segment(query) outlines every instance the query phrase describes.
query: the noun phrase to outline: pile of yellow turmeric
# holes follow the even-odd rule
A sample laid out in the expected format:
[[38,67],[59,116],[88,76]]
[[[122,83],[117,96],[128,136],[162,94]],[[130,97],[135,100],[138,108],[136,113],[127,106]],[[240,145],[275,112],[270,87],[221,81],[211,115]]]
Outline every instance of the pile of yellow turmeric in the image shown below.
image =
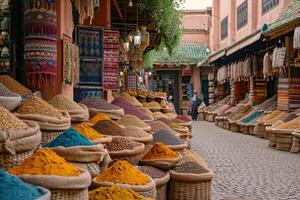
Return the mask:
[[31,156],[26,159],[16,167],[9,170],[9,173],[16,175],[43,175],[64,176],[79,176],[80,172],[78,168],[72,164],[68,162],[63,158],[59,156],[53,151],[47,148],[38,150]]
[[100,187],[97,189],[90,192],[89,193],[89,200],[131,200],[144,200],[144,197],[142,196],[138,193],[130,189],[126,189],[119,187],[113,186],[109,186],[111,187]]
[[90,125],[95,125],[97,122],[105,120],[110,120],[110,119],[106,114],[100,113],[98,114],[88,121],[88,123],[92,124]]
[[75,127],[75,131],[76,129],[77,131],[88,139],[92,141],[100,138],[104,137],[103,135],[94,129],[90,127],[87,123],[82,123]]
[[169,159],[178,158],[178,154],[172,150],[168,147],[161,143],[157,143],[144,155],[143,159],[147,160],[164,159]]
[[132,165],[126,161],[124,160],[118,160],[110,167],[101,173],[96,177],[96,181],[101,182],[110,182],[123,184],[134,185],[145,185],[149,183],[150,181],[149,177],[148,177],[142,172]]

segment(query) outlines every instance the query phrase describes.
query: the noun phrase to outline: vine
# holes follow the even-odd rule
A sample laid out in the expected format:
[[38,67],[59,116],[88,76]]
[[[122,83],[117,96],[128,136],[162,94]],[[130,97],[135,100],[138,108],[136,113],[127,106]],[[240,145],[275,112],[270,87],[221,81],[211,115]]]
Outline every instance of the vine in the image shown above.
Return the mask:
[[154,22],[158,30],[160,38],[160,43],[167,48],[170,55],[172,55],[173,51],[180,42],[181,38],[181,17],[180,6],[183,2],[183,0],[139,0],[139,4],[142,10],[146,12],[153,18]]

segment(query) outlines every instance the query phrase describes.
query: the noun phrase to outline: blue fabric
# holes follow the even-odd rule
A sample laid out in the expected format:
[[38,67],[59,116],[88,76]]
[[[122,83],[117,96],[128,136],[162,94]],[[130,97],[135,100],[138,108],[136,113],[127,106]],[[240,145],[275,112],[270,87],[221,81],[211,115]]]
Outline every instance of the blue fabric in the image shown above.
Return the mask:
[[71,128],[67,130],[50,143],[43,145],[43,147],[50,147],[48,148],[62,146],[64,147],[81,146],[91,146],[95,144],[93,143],[85,137],[83,136],[77,131]]
[[263,114],[263,111],[258,111],[256,112],[251,115],[247,117],[242,120],[242,123],[249,123],[253,120],[258,117],[262,114]]
[[0,199],[3,200],[33,200],[43,195],[38,189],[36,186],[26,183],[19,179],[18,177],[11,175],[3,170],[0,169]]

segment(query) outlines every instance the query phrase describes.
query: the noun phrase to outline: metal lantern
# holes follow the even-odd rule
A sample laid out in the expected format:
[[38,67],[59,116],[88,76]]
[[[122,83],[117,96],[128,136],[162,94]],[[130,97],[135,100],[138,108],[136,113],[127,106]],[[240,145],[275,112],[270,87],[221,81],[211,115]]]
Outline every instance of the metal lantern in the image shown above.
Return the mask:
[[129,42],[126,38],[125,41],[122,43],[125,54],[126,53],[129,51]]
[[140,47],[142,41],[142,37],[141,33],[138,28],[137,26],[134,36],[134,41],[133,41],[135,46],[138,47]]

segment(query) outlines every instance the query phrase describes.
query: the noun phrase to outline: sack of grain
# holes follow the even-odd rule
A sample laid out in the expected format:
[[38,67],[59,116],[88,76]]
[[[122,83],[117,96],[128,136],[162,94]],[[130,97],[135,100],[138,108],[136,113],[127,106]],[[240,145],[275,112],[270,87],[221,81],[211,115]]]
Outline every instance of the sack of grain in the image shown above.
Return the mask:
[[11,111],[18,107],[18,106],[21,102],[22,101],[22,97],[19,95],[10,91],[10,90],[1,83],[0,84],[0,106],[4,107],[5,108],[10,111]]

